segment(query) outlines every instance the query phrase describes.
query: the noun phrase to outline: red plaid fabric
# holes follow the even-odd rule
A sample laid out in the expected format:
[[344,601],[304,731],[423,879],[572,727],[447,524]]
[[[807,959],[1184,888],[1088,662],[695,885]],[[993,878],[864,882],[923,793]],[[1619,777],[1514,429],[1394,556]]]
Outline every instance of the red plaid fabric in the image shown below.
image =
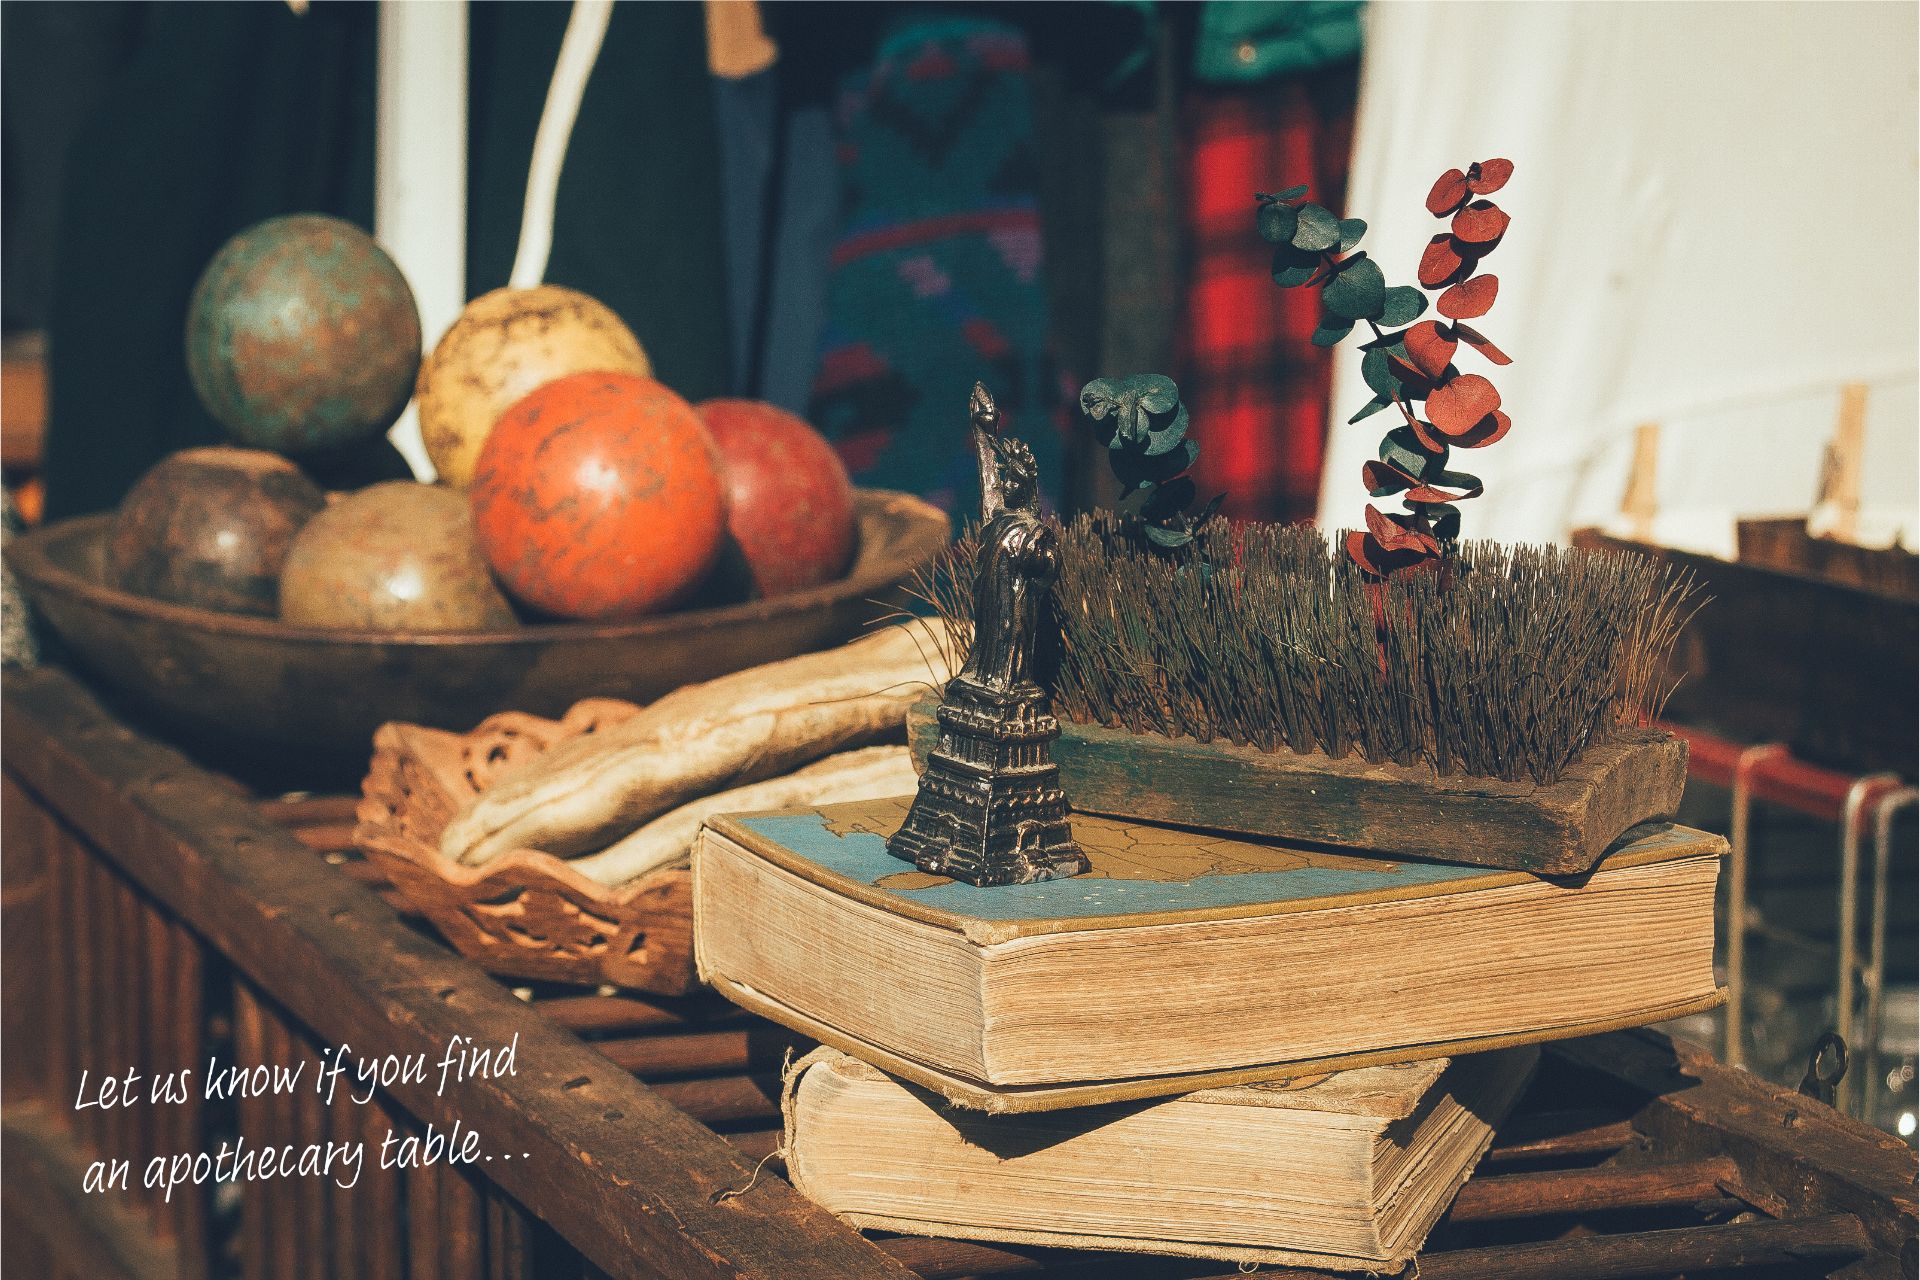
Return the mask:
[[1251,88],[1194,92],[1186,103],[1188,140],[1185,201],[1190,261],[1178,380],[1201,450],[1194,474],[1202,499],[1225,490],[1225,511],[1231,516],[1283,521],[1311,520],[1316,512],[1328,412],[1332,355],[1309,342],[1318,320],[1318,290],[1278,288],[1271,279],[1271,249],[1254,232],[1254,193],[1308,183],[1312,199],[1336,211],[1343,209],[1351,149],[1356,69],[1351,63]]

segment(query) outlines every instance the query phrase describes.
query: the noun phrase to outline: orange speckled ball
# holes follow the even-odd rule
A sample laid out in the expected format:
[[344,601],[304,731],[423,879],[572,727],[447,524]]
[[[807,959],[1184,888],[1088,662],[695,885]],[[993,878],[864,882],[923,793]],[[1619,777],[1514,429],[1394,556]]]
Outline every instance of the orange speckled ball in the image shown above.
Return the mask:
[[652,378],[626,373],[577,373],[540,386],[508,409],[486,437],[469,492],[481,551],[511,594],[530,606],[564,618],[607,619],[646,614],[670,605],[699,583],[717,559],[726,530],[726,501],[714,444],[701,420],[687,402]]

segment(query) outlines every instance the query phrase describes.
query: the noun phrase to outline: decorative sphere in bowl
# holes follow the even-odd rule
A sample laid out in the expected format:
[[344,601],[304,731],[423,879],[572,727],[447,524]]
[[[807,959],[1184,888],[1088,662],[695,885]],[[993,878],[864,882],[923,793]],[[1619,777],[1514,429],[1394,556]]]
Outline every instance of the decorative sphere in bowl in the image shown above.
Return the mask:
[[829,442],[802,419],[769,403],[740,399],[713,399],[695,406],[719,450],[728,491],[729,546],[723,554],[726,573],[747,578],[740,595],[775,596],[835,579],[843,573],[854,552],[855,528],[853,488],[845,466]]
[[654,379],[630,373],[579,373],[545,384],[515,404],[499,421],[482,450],[470,490],[480,547],[492,567],[513,597],[550,615],[582,619],[614,619],[655,613],[684,599],[714,565],[725,533],[726,497],[712,438],[690,405]]
[[203,272],[190,300],[185,339],[188,372],[202,403],[239,444],[297,454],[324,450],[372,437],[392,424],[407,403],[421,358],[421,328],[414,297],[398,267],[370,236],[352,223],[324,215],[302,214],[269,219],[237,234],[218,251]]
[[650,375],[651,365],[639,342],[614,311],[586,294],[553,284],[532,287],[496,289],[469,303],[420,368],[416,397],[423,442],[441,481],[458,486],[469,485],[483,445],[501,416],[522,398],[548,382],[579,372],[608,371]]
[[280,580],[280,618],[293,625],[385,631],[481,631],[514,625],[515,613],[493,579],[475,541],[467,497],[449,488],[401,480],[381,483],[340,498],[308,523],[292,543]]
[[143,597],[229,613],[272,616],[277,612],[280,572],[297,533],[327,505],[323,493],[292,463],[270,452],[227,447],[185,449],[162,460],[138,480],[115,513],[106,544],[106,576],[114,585]]

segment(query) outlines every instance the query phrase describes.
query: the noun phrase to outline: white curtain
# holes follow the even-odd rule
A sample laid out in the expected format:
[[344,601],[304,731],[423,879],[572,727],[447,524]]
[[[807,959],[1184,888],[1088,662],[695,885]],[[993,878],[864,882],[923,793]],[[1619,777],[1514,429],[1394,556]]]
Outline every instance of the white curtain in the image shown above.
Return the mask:
[[[1393,284],[1410,283],[1426,238],[1444,228],[1422,206],[1432,180],[1448,168],[1503,155],[1518,167],[1497,200],[1514,218],[1507,236],[1481,268],[1500,276],[1499,302],[1477,326],[1515,359],[1509,368],[1488,369],[1463,347],[1457,363],[1492,377],[1515,424],[1508,437],[1487,449],[1456,452],[1452,466],[1482,475],[1488,493],[1463,506],[1465,536],[1547,541],[1613,518],[1621,499],[1637,423],[1660,423],[1657,539],[1673,545],[1730,555],[1735,517],[1807,513],[1845,382],[1869,384],[1861,540],[1913,544],[1920,521],[1920,432],[1915,371],[1920,349],[1920,136],[1919,8],[1909,3],[1709,3],[1377,3],[1370,6],[1349,211],[1373,224],[1367,244]],[[1356,526],[1367,497],[1358,477],[1384,429],[1385,413],[1348,426],[1345,419],[1368,399],[1354,351],[1336,353],[1335,401],[1319,516],[1327,527]]]

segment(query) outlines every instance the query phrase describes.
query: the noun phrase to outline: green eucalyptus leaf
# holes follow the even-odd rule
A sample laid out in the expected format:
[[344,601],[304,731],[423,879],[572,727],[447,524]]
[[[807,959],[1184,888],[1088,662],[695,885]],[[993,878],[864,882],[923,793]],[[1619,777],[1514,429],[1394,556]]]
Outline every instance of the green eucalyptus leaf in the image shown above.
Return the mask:
[[1116,379],[1100,379],[1086,385],[1082,392],[1082,404],[1094,422],[1094,433],[1103,445],[1113,451],[1134,450],[1155,456],[1170,451],[1188,434],[1189,418],[1174,381],[1162,374],[1138,374]]
[[1471,473],[1450,471],[1437,467],[1431,476],[1425,477],[1426,483],[1445,489],[1452,489],[1467,492],[1483,488],[1483,481]]
[[1383,312],[1378,318],[1383,325],[1396,328],[1409,325],[1423,314],[1427,306],[1427,297],[1421,290],[1410,286],[1397,286],[1385,289]]
[[1109,453],[1109,462],[1112,470],[1124,490],[1132,490],[1147,484],[1156,485],[1169,481],[1189,468],[1198,455],[1198,444],[1188,438],[1162,454],[1150,454],[1140,447],[1116,448]]
[[1272,273],[1275,283],[1283,287],[1295,287],[1305,284],[1323,265],[1323,258],[1318,254],[1297,249],[1288,243],[1276,247],[1273,257]]
[[1396,466],[1418,479],[1424,479],[1429,467],[1444,468],[1447,457],[1446,450],[1436,456],[1425,449],[1411,429],[1403,425],[1392,430],[1383,437],[1378,457],[1380,461]]
[[1331,212],[1316,204],[1309,203],[1299,206],[1297,225],[1290,243],[1297,249],[1317,253],[1333,249],[1340,241],[1340,222]]
[[1256,199],[1265,202],[1284,202],[1296,200],[1307,193],[1309,188],[1304,183],[1276,193],[1256,193]]
[[1362,359],[1361,370],[1366,384],[1379,396],[1391,398],[1397,389],[1400,382],[1390,370],[1387,359],[1388,352],[1383,349],[1374,349],[1366,352]]
[[1190,475],[1181,475],[1158,486],[1141,511],[1143,518],[1156,523],[1165,522],[1179,515],[1193,500],[1196,494],[1195,483]]
[[1323,315],[1318,328],[1312,334],[1311,341],[1313,345],[1325,348],[1331,348],[1347,337],[1354,327],[1354,321],[1327,317]]
[[1368,228],[1368,224],[1364,220],[1355,218],[1340,220],[1338,226],[1340,251],[1344,253],[1353,249],[1358,244]]
[[1149,524],[1144,529],[1146,537],[1158,546],[1172,548],[1186,545],[1194,540],[1192,533],[1182,530],[1167,529],[1160,526]]
[[1104,419],[1117,407],[1120,391],[1115,381],[1107,378],[1097,378],[1086,383],[1080,391],[1079,400],[1083,412],[1097,421]]
[[1177,404],[1176,410],[1163,425],[1150,425],[1147,437],[1147,447],[1145,451],[1148,456],[1159,456],[1172,450],[1185,439],[1190,423],[1188,412],[1184,404]]
[[1367,405],[1347,420],[1349,424],[1357,423],[1387,407],[1391,403],[1391,399],[1376,395]]
[[1369,259],[1358,256],[1343,264],[1338,274],[1323,287],[1321,295],[1323,308],[1334,316],[1356,320],[1377,318],[1384,308],[1385,290],[1384,276],[1378,265]]
[[1161,374],[1140,374],[1127,377],[1122,384],[1123,393],[1135,399],[1149,413],[1155,415],[1169,413],[1180,405],[1177,384],[1170,378]]
[[1290,206],[1276,201],[1260,204],[1257,213],[1257,230],[1262,239],[1271,244],[1283,244],[1289,242],[1294,234],[1298,221],[1298,213]]

